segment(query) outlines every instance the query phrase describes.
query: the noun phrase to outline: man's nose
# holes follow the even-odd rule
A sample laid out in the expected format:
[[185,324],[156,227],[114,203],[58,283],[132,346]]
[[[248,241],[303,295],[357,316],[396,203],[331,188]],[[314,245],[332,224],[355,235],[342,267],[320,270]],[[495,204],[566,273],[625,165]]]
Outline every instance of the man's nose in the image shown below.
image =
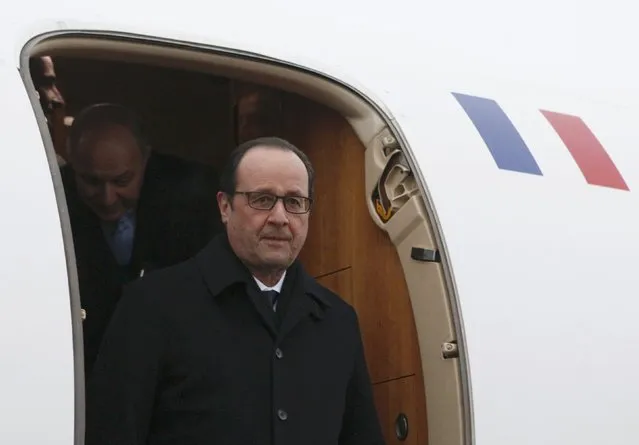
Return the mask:
[[269,215],[269,222],[281,225],[288,224],[289,220],[288,218],[288,214],[282,201],[283,200],[278,200],[275,205],[271,211]]
[[102,193],[102,204],[106,206],[110,206],[116,203],[118,199],[118,195],[117,192],[113,186],[107,183],[103,188]]

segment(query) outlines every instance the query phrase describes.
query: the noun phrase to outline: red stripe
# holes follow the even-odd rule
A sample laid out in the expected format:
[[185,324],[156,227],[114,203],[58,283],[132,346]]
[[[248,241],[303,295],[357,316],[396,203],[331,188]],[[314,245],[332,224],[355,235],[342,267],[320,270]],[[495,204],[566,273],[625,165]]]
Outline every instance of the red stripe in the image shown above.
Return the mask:
[[589,184],[603,186],[625,190],[630,190],[620,173],[604,148],[582,119],[576,116],[541,110],[541,112],[550,123],[564,143]]

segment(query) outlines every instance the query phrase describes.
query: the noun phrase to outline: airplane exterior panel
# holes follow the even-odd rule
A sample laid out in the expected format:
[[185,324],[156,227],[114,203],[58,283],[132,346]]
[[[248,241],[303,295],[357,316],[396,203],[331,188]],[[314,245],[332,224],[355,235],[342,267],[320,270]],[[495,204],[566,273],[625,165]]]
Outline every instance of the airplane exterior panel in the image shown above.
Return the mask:
[[19,75],[12,63],[7,63],[6,53],[0,53],[0,96],[5,106],[0,107],[0,146],[3,152],[0,168],[0,200],[3,209],[0,227],[0,444],[28,444],[69,445],[73,443],[74,427],[74,372],[71,315],[68,281],[60,221],[50,172],[34,113]]
[[[563,140],[538,109],[545,106],[544,97],[500,95],[496,88],[490,97],[496,100],[514,125],[538,165],[542,175],[501,166],[489,149],[496,141],[485,133],[514,130],[490,109],[466,111],[449,90],[423,99],[427,106],[412,113],[404,108],[407,117],[400,121],[431,190],[452,265],[460,303],[469,362],[476,444],[510,444],[620,443],[639,439],[639,427],[633,417],[639,408],[639,388],[635,382],[639,361],[630,350],[639,339],[636,321],[639,290],[636,272],[639,247],[639,196],[631,191],[639,186],[639,152],[633,148],[634,118],[628,110],[557,100],[555,109],[580,116],[584,123],[563,129]],[[589,150],[586,156],[611,160],[590,165],[618,179],[599,185],[590,184],[563,141],[583,137],[585,124],[601,143],[588,149],[584,140],[576,150]],[[512,143],[501,147],[516,156],[522,149],[522,143]],[[477,129],[476,119],[483,119],[484,134]],[[399,101],[391,109],[403,109]]]

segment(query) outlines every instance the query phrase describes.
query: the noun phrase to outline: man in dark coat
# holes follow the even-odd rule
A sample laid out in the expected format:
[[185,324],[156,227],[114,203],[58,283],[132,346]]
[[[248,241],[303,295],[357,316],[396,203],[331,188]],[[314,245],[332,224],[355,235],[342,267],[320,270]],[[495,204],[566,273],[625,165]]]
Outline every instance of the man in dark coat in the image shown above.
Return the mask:
[[290,143],[273,137],[246,142],[234,151],[222,175],[218,203],[226,232],[214,238],[204,250],[184,263],[148,274],[127,287],[106,334],[87,394],[87,445],[169,445],[380,445],[384,443],[374,404],[357,316],[353,308],[337,295],[320,285],[306,273],[296,256],[305,242],[313,193],[313,168],[305,155]]
[[73,235],[82,306],[86,313],[83,329],[85,357],[85,372],[89,377],[105,329],[121,295],[122,285],[155,268],[167,267],[193,256],[209,242],[215,232],[222,229],[212,188],[217,184],[214,171],[204,166],[151,152],[136,116],[124,107],[111,104],[99,104],[87,108],[76,117],[69,136],[69,164],[61,169]]

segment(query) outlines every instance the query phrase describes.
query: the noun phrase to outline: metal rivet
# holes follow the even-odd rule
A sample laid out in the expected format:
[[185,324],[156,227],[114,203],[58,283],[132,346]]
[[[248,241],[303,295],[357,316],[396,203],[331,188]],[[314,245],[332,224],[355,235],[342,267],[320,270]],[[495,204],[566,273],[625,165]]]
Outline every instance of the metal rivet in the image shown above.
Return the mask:
[[454,342],[447,342],[442,345],[442,355],[444,359],[447,359],[456,358],[459,356],[459,352],[457,344]]

